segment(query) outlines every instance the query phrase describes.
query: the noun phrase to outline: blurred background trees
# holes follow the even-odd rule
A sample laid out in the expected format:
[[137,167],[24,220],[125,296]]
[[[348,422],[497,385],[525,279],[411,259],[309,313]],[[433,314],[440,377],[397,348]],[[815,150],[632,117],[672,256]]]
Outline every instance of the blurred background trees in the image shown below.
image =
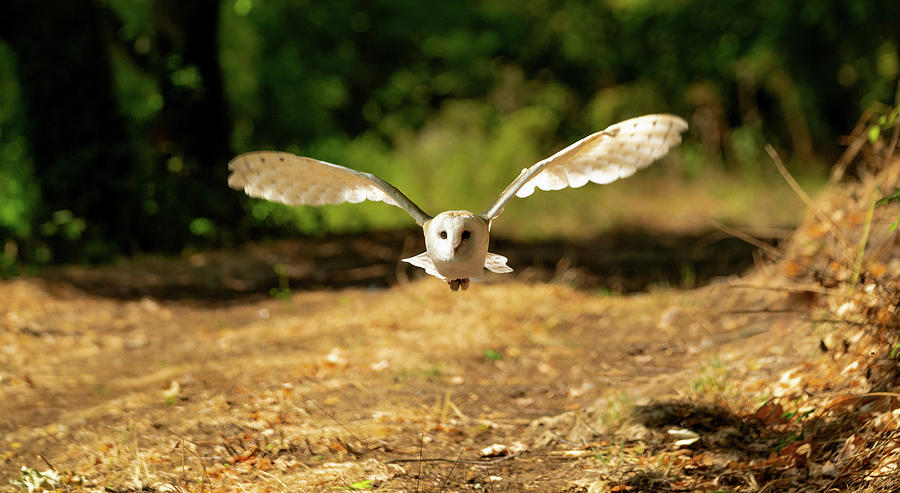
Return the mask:
[[427,210],[483,207],[520,169],[562,145],[623,118],[649,112],[675,112],[688,118],[693,128],[678,156],[678,172],[689,178],[713,170],[749,174],[765,165],[762,144],[769,141],[794,158],[794,166],[823,175],[839,151],[839,138],[851,130],[862,111],[880,102],[892,104],[900,67],[900,3],[894,0],[793,2],[739,0],[656,2],[641,0],[505,0],[442,2],[403,0],[333,1],[259,0],[10,0],[0,21],[0,263],[7,273],[16,265],[71,260],[102,260],[118,254],[146,251],[176,252],[188,247],[229,244],[264,233],[346,231],[409,225],[402,213],[385,207],[289,208],[245,199],[227,188],[225,163],[237,152],[274,147],[376,172],[406,191]]

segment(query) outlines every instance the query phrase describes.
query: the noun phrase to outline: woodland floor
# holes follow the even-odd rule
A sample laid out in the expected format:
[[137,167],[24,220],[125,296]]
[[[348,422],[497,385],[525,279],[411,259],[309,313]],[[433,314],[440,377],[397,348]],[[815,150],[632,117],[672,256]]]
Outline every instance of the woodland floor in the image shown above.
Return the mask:
[[673,236],[619,234],[580,244],[553,243],[521,245],[500,241],[493,250],[508,256],[517,274],[494,277],[456,294],[440,282],[397,267],[399,258],[419,253],[416,234],[401,232],[369,236],[283,241],[234,252],[209,252],[173,259],[144,258],[99,268],[69,267],[0,285],[0,489],[42,484],[46,489],[112,491],[823,491],[828,490],[888,491],[897,471],[897,446],[875,449],[870,440],[896,445],[900,403],[894,389],[896,362],[883,333],[867,330],[848,307],[838,321],[831,315],[832,291],[783,281],[791,265],[769,263],[743,243],[712,234]]

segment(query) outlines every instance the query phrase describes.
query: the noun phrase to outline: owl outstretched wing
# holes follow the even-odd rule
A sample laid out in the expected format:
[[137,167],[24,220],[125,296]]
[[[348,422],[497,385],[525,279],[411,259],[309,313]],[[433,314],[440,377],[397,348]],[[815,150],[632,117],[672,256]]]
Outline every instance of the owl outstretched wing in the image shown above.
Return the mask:
[[235,189],[242,190],[250,196],[291,205],[317,205],[361,202],[365,200],[380,201],[403,208],[421,227],[431,217],[391,184],[374,175],[306,157],[298,156],[289,153],[270,151],[243,153],[230,161],[228,167],[231,172],[228,179],[229,186]]
[[505,206],[514,196],[527,197],[537,188],[544,190],[559,190],[567,187],[578,188],[590,182],[605,184],[627,177],[665,155],[670,148],[681,142],[681,135],[688,127],[687,122],[678,116],[661,114],[636,117],[613,125],[604,130],[585,137],[553,155],[524,170],[501,194],[495,203],[482,214],[486,219],[492,220],[501,214]]

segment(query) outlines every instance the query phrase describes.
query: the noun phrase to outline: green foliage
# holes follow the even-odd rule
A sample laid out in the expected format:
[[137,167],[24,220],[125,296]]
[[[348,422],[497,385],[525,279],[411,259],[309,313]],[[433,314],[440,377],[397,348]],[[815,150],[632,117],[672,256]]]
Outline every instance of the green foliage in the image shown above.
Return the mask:
[[[871,110],[874,114],[867,131],[867,136],[869,143],[873,144],[877,142],[885,130],[889,130],[896,126],[900,117],[900,105],[893,107],[887,107],[881,104],[876,104],[874,108]],[[900,91],[897,96],[900,97]],[[895,102],[900,103],[900,101]]]
[[499,361],[503,359],[503,354],[495,349],[487,349],[484,354],[487,359],[491,361]]
[[729,386],[730,372],[722,361],[717,356],[708,362],[701,365],[698,374],[690,384],[691,391],[697,394],[711,394],[715,395],[725,393]]
[[775,446],[774,451],[775,453],[779,453],[783,449],[789,445],[798,441],[802,441],[804,436],[802,432],[798,431],[792,431],[783,434],[778,440]]
[[[25,134],[24,117],[25,110],[21,104],[20,88],[15,78],[0,76],[0,278],[19,274],[21,261],[33,264],[41,264],[50,260],[50,252],[43,240],[36,214],[41,202],[41,193],[34,175],[28,140]],[[0,43],[0,74],[15,74],[14,54]],[[78,227],[66,230],[71,235],[76,235]]]
[[189,224],[189,229],[195,236],[208,237],[215,235],[216,226],[210,219],[199,217],[192,220]]
[[273,266],[273,270],[276,276],[278,286],[270,289],[270,296],[277,299],[285,300],[289,299],[292,294],[292,291],[290,287],[290,277],[285,266],[282,264],[277,264]]
[[[236,2],[224,17],[223,64],[236,121],[233,140],[238,151],[259,148],[280,148],[374,172],[396,184],[428,210],[479,209],[520,170],[560,146],[622,118],[645,112],[672,111],[704,118],[711,114],[720,120],[701,122],[726,131],[724,140],[689,143],[684,147],[685,165],[697,177],[712,162],[728,162],[750,175],[760,173],[764,141],[804,147],[782,122],[800,118],[814,142],[831,142],[848,127],[865,105],[889,96],[895,46],[874,33],[896,30],[883,16],[897,6],[828,2],[832,9],[786,4],[755,6],[734,0],[723,2],[582,2],[502,1],[439,5],[385,1],[330,4],[285,2]],[[302,208],[282,213],[277,220],[254,203],[254,216],[308,233],[403,226],[410,223],[402,213],[379,205],[327,208],[315,213]],[[826,119],[839,105],[844,116],[840,123]],[[844,73],[843,84],[824,84]]]
[[[886,205],[892,202],[900,202],[900,188],[895,188],[894,193],[891,195],[886,196],[880,199],[875,203],[876,207]],[[890,226],[888,230],[892,233],[895,232],[897,228],[900,223],[900,215]]]
[[631,397],[623,391],[606,399],[606,406],[603,412],[602,420],[607,432],[610,436],[614,435],[616,430],[624,423],[627,418],[628,413],[632,410],[634,403]]
[[363,480],[361,481],[355,482],[344,487],[332,487],[332,489],[338,489],[350,491],[356,491],[369,490],[375,488],[371,480]]
[[[822,9],[793,4],[749,5],[742,1],[658,3],[648,2],[544,2],[540,1],[437,4],[387,1],[320,4],[283,0],[251,5],[236,1],[224,20],[228,33],[241,40],[225,38],[224,66],[232,87],[242,95],[241,107],[268,115],[250,130],[258,137],[238,141],[282,147],[372,128],[389,141],[425,125],[447,100],[472,99],[485,106],[519,107],[523,101],[508,90],[510,71],[521,79],[556,86],[558,96],[541,100],[541,105],[563,112],[563,140],[570,140],[624,116],[647,111],[683,110],[693,106],[732,112],[736,104],[750,104],[739,119],[759,129],[762,119],[807,115],[811,129],[820,137],[831,137],[842,129],[829,129],[823,114],[839,102],[828,99],[840,88],[864,91],[863,104],[885,99],[896,71],[897,48],[881,34],[896,29],[884,16],[897,7],[890,3],[828,1]],[[737,91],[757,91],[742,103],[729,95]],[[843,84],[822,84],[843,73]],[[240,56],[239,51],[254,52],[255,57]]]
[[883,206],[888,204],[892,202],[900,202],[900,188],[895,188],[893,194],[884,197],[876,201],[876,206]]
[[681,283],[682,287],[689,289],[695,287],[696,283],[696,273],[695,266],[691,263],[686,263],[681,264]]
[[[465,208],[480,212],[519,170],[561,146],[620,119],[646,112],[676,112],[688,118],[693,127],[679,156],[685,178],[700,179],[712,163],[751,177],[762,173],[764,141],[789,149],[804,163],[831,161],[837,136],[845,134],[862,110],[891,97],[900,71],[899,36],[900,3],[894,1],[748,2],[742,0],[661,2],[614,0],[507,0],[447,2],[392,0],[317,2],[310,0],[227,0],[220,4],[219,55],[230,122],[230,146],[234,152],[278,148],[378,173],[430,211]],[[139,203],[132,216],[142,248],[169,249],[227,243],[259,234],[315,234],[410,226],[403,212],[377,203],[350,207],[294,208],[242,198],[243,214],[212,214],[224,197],[237,199],[237,193],[225,190],[224,171],[201,169],[197,155],[173,145],[172,136],[180,133],[166,113],[190,105],[209,90],[201,67],[189,62],[179,46],[165,46],[159,34],[177,26],[178,18],[162,18],[147,0],[103,0],[97,4],[111,31],[110,58],[117,105],[126,122],[135,191],[126,197]],[[44,207],[28,131],[13,52],[0,43],[0,244],[0,276],[18,272],[17,266],[67,258],[64,250],[89,247],[100,258],[125,247],[72,205]],[[898,118],[896,110],[883,112],[867,130],[869,139],[880,139]],[[536,209],[525,206],[504,220],[526,222]],[[573,209],[560,194],[557,204],[546,202],[542,208]]]
[[[815,407],[802,412],[799,407],[793,411],[787,411],[783,412],[782,417],[783,418],[790,421],[796,421],[797,423],[801,423],[811,415],[815,412]],[[800,398],[797,398],[794,402],[795,406],[799,404]]]

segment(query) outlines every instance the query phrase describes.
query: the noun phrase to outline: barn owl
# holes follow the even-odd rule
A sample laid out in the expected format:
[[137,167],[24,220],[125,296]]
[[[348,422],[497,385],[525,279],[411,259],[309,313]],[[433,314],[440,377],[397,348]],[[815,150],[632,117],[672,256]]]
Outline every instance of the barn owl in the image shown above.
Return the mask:
[[491,224],[513,197],[529,197],[537,187],[543,190],[559,190],[567,187],[578,188],[590,182],[605,184],[627,177],[665,155],[670,148],[681,142],[681,134],[689,127],[683,119],[672,115],[659,114],[641,116],[618,123],[575,142],[562,150],[522,171],[491,206],[480,214],[464,211],[446,211],[431,217],[396,188],[377,176],[314,159],[282,152],[266,151],[243,153],[229,163],[229,186],[255,197],[291,205],[317,205],[361,202],[365,200],[380,201],[403,208],[423,229],[427,251],[402,261],[424,269],[429,274],[447,282],[453,291],[468,289],[470,279],[481,277],[486,269],[498,273],[512,273],[505,257],[488,251]]

